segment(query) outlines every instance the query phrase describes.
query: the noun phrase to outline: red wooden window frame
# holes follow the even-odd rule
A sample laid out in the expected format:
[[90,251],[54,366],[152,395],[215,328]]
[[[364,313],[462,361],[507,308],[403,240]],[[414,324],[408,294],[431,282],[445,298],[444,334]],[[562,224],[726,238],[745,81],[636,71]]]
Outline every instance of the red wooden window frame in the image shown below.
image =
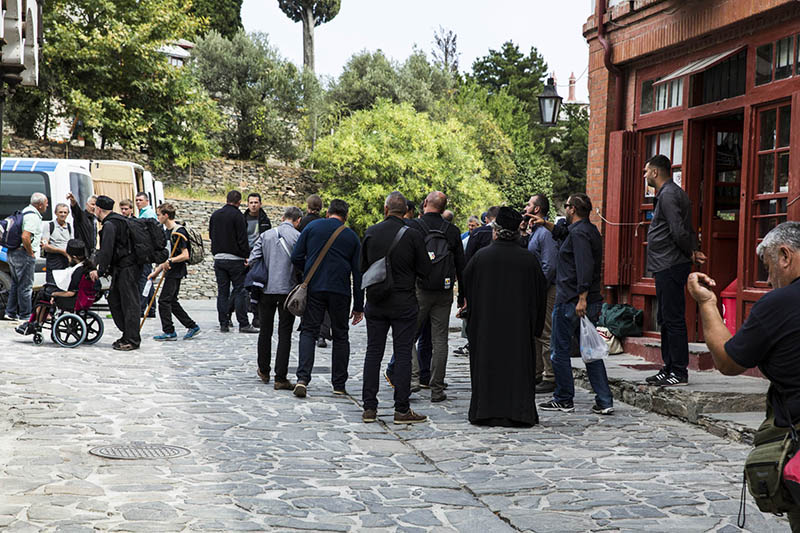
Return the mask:
[[[751,166],[750,181],[752,204],[752,213],[748,222],[747,232],[750,236],[753,250],[760,243],[767,232],[776,225],[787,220],[787,212],[791,143],[791,119],[792,115],[791,100],[785,100],[778,103],[756,108],[754,136],[753,158]],[[748,286],[763,289],[769,287],[766,281],[766,273],[755,254],[748,254],[750,262]],[[785,183],[781,178],[781,166],[785,166]],[[774,116],[774,128],[770,123]],[[764,178],[769,178],[769,184]]]

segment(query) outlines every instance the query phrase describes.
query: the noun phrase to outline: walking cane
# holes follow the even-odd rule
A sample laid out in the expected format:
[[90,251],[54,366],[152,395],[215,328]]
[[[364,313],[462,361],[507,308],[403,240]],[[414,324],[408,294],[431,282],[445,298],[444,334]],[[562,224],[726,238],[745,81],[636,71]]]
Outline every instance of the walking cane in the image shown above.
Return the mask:
[[[165,278],[166,271],[162,271],[158,284],[149,302],[146,310],[140,324],[139,331],[141,331],[156,298],[162,284]],[[174,254],[178,245],[179,239],[176,239],[172,249],[169,256],[171,258]],[[176,232],[172,233],[184,239],[186,238],[184,236]]]

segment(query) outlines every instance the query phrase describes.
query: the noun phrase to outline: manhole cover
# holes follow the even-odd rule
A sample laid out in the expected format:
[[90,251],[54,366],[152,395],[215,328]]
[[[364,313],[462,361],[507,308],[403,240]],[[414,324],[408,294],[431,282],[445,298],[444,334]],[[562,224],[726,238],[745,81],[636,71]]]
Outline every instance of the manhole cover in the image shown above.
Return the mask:
[[182,447],[167,445],[159,445],[138,444],[134,445],[110,446],[101,446],[90,449],[89,453],[100,457],[114,459],[125,459],[129,460],[138,459],[155,459],[172,458],[184,456],[191,452],[187,449]]

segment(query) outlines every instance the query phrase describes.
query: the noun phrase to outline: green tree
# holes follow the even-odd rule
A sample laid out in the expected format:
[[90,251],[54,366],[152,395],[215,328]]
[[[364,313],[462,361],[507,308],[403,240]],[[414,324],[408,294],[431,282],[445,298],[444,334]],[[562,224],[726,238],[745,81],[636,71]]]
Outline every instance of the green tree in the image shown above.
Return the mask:
[[[61,116],[78,118],[89,141],[95,133],[101,134],[103,143],[117,143],[127,148],[146,148],[155,161],[164,164],[176,155],[173,150],[186,149],[195,152],[182,154],[183,161],[208,157],[213,144],[199,139],[219,121],[214,104],[193,78],[189,70],[170,65],[167,56],[160,51],[163,46],[182,37],[193,38],[200,26],[198,21],[188,13],[186,5],[180,0],[56,0],[47,3],[44,15],[45,43],[42,68],[55,101],[60,102]],[[161,127],[167,118],[181,119],[171,127]],[[161,152],[169,146],[169,153]],[[185,130],[193,130],[190,136]]]
[[319,172],[318,179],[323,186],[324,199],[344,198],[351,206],[350,222],[357,231],[363,231],[366,227],[383,219],[383,203],[387,194],[397,189],[409,198],[418,201],[432,190],[441,190],[449,196],[448,207],[456,213],[456,223],[463,225],[470,214],[481,212],[488,205],[499,203],[502,198],[497,188],[486,179],[487,173],[479,151],[472,141],[468,128],[453,118],[443,122],[433,120],[425,113],[416,112],[410,104],[396,104],[381,100],[372,109],[359,111],[344,119],[333,134],[320,140],[311,158]]
[[446,30],[440,26],[438,30],[434,34],[434,47],[432,52],[435,64],[441,68],[444,72],[449,72],[455,76],[458,74],[459,59],[458,58],[460,54],[457,49],[457,35],[451,30]]
[[553,195],[559,202],[564,201],[573,193],[585,191],[588,156],[589,111],[586,105],[566,104],[562,106],[561,118],[553,132],[553,138],[548,144],[548,152],[559,170],[553,176]]
[[204,87],[218,102],[227,118],[227,127],[222,130],[219,139],[224,151],[244,159],[259,156],[275,155],[288,160],[295,156],[296,127],[302,115],[303,79],[298,69],[290,62],[280,57],[276,49],[271,47],[265,34],[258,33],[248,34],[241,30],[229,40],[212,30],[206,37],[199,40],[194,50],[193,71]]
[[333,19],[339,12],[341,5],[341,0],[278,0],[279,7],[293,22],[302,22],[303,30],[303,62],[305,68],[315,72],[314,35],[314,28]]
[[372,107],[379,98],[399,103],[401,90],[399,77],[394,64],[384,54],[381,50],[370,52],[365,50],[353,55],[345,65],[341,74],[335,83],[331,86],[326,99],[332,103],[337,103],[339,108],[350,111],[366,110]]
[[398,97],[399,101],[411,103],[416,110],[427,112],[432,110],[436,102],[446,96],[454,86],[454,76],[452,72],[429,62],[425,54],[420,49],[415,49],[398,70],[399,86]]
[[202,17],[207,21],[206,31],[214,30],[226,38],[232,38],[236,33],[242,29],[241,12],[242,0],[192,0],[192,5],[190,13],[199,18]]

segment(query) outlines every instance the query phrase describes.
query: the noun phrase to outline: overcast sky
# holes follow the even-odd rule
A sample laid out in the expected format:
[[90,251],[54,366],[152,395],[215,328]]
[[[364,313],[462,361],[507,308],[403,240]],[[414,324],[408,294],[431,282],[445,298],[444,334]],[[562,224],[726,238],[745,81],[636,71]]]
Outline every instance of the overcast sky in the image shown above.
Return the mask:
[[[474,60],[487,54],[490,49],[499,49],[504,41],[513,40],[526,55],[532,45],[544,56],[550,69],[556,73],[560,95],[566,98],[568,79],[572,71],[578,77],[577,96],[579,100],[588,101],[586,68],[588,64],[588,46],[582,36],[582,26],[590,15],[591,2],[587,0],[562,0],[555,2],[539,0],[342,0],[342,8],[335,19],[316,28],[316,73],[337,78],[348,59],[357,51],[381,49],[389,57],[402,61],[410,54],[415,44],[430,56],[434,31],[441,26],[456,33],[461,71],[469,71]],[[269,34],[271,43],[278,48],[282,55],[302,66],[302,24],[293,22],[280,11],[277,0],[243,0],[242,21],[247,32],[261,31]]]

